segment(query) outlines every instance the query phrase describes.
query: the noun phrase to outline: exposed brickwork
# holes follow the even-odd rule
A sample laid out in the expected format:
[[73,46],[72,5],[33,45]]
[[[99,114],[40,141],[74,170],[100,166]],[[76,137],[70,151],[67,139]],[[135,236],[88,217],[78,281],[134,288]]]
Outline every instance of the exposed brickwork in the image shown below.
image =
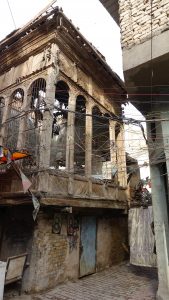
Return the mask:
[[[43,213],[39,215],[37,225],[34,234],[34,238],[32,246],[32,252],[29,273],[28,277],[24,278],[24,283],[23,290],[28,290],[35,291],[44,290],[48,288],[51,288],[57,284],[64,281],[68,278],[70,279],[77,278],[78,274],[78,266],[79,248],[77,242],[77,247],[70,253],[69,240],[67,234],[66,217],[62,216],[62,226],[61,233],[57,234],[52,232],[53,214],[45,214]],[[70,269],[72,270],[70,275]]]
[[[120,22],[121,32],[122,48],[129,48],[134,45],[142,43],[147,40],[151,37],[151,0],[119,0],[119,4],[120,8],[119,12],[120,14]],[[157,35],[164,31],[169,29],[169,0],[152,0],[152,27],[153,35]]]

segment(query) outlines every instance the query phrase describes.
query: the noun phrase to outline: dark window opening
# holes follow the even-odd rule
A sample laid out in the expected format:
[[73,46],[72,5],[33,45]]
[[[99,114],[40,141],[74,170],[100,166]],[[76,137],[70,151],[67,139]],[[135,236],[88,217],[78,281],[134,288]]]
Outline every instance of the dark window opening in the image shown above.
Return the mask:
[[110,179],[112,178],[112,174],[110,156],[110,147],[109,126],[109,120],[105,118],[105,116],[100,112],[99,108],[95,107],[93,109],[93,126],[92,147],[92,176],[99,179]]
[[32,111],[31,116],[34,121],[35,126],[37,127],[39,124],[39,122],[43,120],[43,115],[45,110],[46,104],[45,98],[46,96],[46,82],[43,78],[39,78],[32,83],[30,90],[31,99],[31,103],[30,107]]
[[11,151],[15,151],[17,148],[18,137],[19,133],[20,115],[21,115],[22,107],[24,96],[24,92],[21,88],[17,88],[12,94],[11,98],[10,98],[8,115],[6,127],[6,134],[5,139],[6,141],[6,145]]
[[74,163],[75,173],[82,175],[86,174],[85,173],[85,139],[86,119],[86,101],[84,97],[80,95],[79,95],[76,100],[76,105],[75,124],[75,144]]
[[[156,138],[156,125],[155,121],[150,123],[151,137],[153,142],[155,142]],[[153,118],[154,120],[154,117]]]
[[31,85],[28,92],[28,96],[29,110],[27,115],[26,116],[26,121],[25,142],[25,147],[27,151],[31,154],[31,158],[25,159],[23,163],[25,167],[34,168],[38,167],[39,161],[40,137],[42,128],[43,115],[45,110],[46,104],[45,100],[46,94],[46,81],[42,78],[38,78],[40,79],[35,80]]
[[54,103],[53,118],[52,133],[51,152],[50,167],[56,169],[61,170],[65,170],[66,166],[66,147],[67,125],[68,108],[69,98],[69,88],[67,84],[63,81],[59,81],[56,85],[56,89]]

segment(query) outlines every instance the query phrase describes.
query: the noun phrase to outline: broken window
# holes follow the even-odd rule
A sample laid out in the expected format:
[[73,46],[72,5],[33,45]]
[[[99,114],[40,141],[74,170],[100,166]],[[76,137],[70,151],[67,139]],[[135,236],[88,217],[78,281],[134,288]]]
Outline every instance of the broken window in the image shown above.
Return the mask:
[[28,92],[28,101],[29,105],[28,108],[28,112],[26,120],[25,142],[25,147],[28,152],[32,155],[31,159],[27,159],[25,160],[25,164],[31,166],[37,166],[38,164],[39,155],[40,141],[40,137],[42,129],[43,115],[45,110],[46,104],[45,100],[46,92],[46,81],[42,78],[38,78],[40,79],[35,80],[31,85]]
[[1,130],[3,115],[5,105],[5,101],[3,97],[0,97],[0,128]]
[[56,89],[54,102],[53,119],[52,134],[51,151],[51,155],[50,164],[51,168],[62,170],[65,170],[66,166],[66,147],[67,125],[68,108],[69,94],[69,88],[67,84],[63,81],[59,81],[56,85]]
[[11,151],[15,151],[17,148],[17,144],[19,131],[19,127],[21,114],[22,106],[24,97],[24,93],[23,89],[19,88],[12,93],[9,104],[8,116],[6,126],[6,130],[5,137],[6,145]]
[[93,110],[92,114],[93,124],[92,147],[92,176],[99,179],[111,179],[112,177],[112,167],[110,159],[110,148],[109,127],[109,119],[105,117],[107,116],[101,113],[98,107],[94,107]]
[[84,97],[80,95],[79,95],[76,100],[76,105],[75,124],[75,144],[74,161],[75,173],[83,175],[85,174],[85,137],[86,117],[86,101]]

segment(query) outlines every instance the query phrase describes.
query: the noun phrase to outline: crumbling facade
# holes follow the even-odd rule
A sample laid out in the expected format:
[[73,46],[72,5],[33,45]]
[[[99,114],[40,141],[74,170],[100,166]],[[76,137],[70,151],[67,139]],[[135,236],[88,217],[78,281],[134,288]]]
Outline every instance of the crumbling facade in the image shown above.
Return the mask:
[[103,57],[81,34],[59,9],[55,8],[44,12],[24,27],[10,34],[0,44],[0,103],[1,107],[0,116],[1,129],[0,144],[8,148],[12,152],[18,150],[27,151],[30,156],[17,164],[32,183],[30,190],[38,198],[41,208],[34,223],[32,216],[32,198],[30,193],[24,193],[21,180],[13,168],[9,165],[0,175],[0,204],[1,208],[0,227],[1,242],[0,247],[0,259],[5,260],[11,256],[26,252],[28,253],[28,266],[25,272],[23,289],[29,291],[37,291],[51,287],[67,279],[77,278],[95,272],[124,259],[126,254],[123,245],[127,240],[127,222],[126,213],[128,196],[127,191],[126,159],[124,145],[123,125],[119,117],[121,113],[121,104],[125,102],[126,94],[122,81],[108,66]]

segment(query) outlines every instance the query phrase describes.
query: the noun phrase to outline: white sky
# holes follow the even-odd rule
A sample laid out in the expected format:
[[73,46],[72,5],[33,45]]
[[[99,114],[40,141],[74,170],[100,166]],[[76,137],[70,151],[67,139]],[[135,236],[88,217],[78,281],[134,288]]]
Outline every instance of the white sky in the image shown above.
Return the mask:
[[[120,32],[119,28],[106,10],[102,5],[99,0],[58,0],[57,5],[62,8],[67,17],[72,20],[74,25],[80,28],[80,32],[105,56],[106,60],[113,70],[123,79],[122,64],[122,56],[120,42]],[[0,7],[0,17],[1,23],[0,40],[4,38],[8,34],[15,29],[8,5],[8,1],[9,1],[10,5],[16,25],[16,28],[21,27],[31,19],[51,1],[51,0],[1,0]],[[134,127],[128,129],[128,132],[135,131],[135,133],[132,137],[127,134],[126,137],[127,150],[134,158],[140,158],[140,163],[142,165],[144,158],[147,162],[148,158],[143,150],[144,146],[144,142],[143,137],[138,128]],[[140,113],[129,104],[125,109],[126,116],[140,119]],[[142,140],[141,144],[137,144],[138,140]],[[140,152],[137,151],[139,147]]]
[[[62,7],[65,14],[69,18],[73,21],[74,25],[80,28],[80,32],[105,56],[108,63],[112,68],[121,78],[123,77],[122,68],[122,63],[120,41],[120,33],[118,27],[109,14],[100,2],[99,0],[59,0],[55,3],[60,7]],[[9,9],[8,5],[8,1],[9,1],[16,25],[17,28],[22,26],[32,18],[51,1],[48,0],[0,0],[0,15],[1,25],[0,36],[0,40],[8,34],[15,29]]]

